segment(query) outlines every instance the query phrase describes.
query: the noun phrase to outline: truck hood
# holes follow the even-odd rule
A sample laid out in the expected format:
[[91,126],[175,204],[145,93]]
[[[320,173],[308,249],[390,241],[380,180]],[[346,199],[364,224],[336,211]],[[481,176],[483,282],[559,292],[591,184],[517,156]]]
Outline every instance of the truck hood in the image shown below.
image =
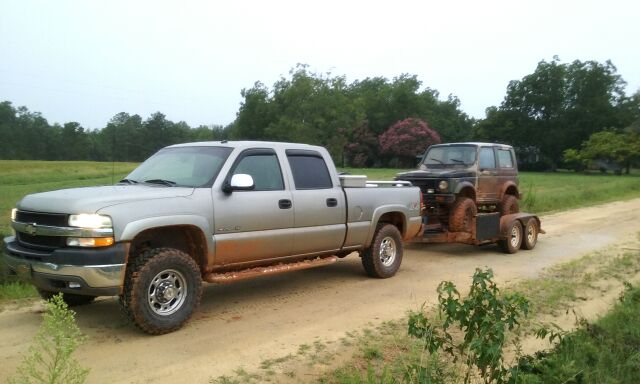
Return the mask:
[[73,214],[77,213],[93,213],[108,206],[144,200],[190,196],[195,188],[171,187],[140,185],[115,185],[109,186],[75,188],[58,190],[27,195],[17,204],[17,209],[40,212]]
[[452,178],[473,177],[474,173],[466,169],[456,169],[445,168],[441,169],[418,170],[402,173],[398,173],[395,178],[397,180],[408,180],[406,181],[440,178]]

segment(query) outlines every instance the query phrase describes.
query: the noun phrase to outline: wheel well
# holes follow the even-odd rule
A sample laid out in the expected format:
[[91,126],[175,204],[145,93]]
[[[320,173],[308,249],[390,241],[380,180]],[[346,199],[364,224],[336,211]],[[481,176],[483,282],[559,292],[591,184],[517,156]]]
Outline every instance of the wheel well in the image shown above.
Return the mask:
[[386,223],[391,224],[397,227],[400,232],[404,237],[405,230],[404,225],[405,227],[405,222],[403,214],[399,212],[389,212],[382,215],[378,221],[378,224],[382,223]]
[[517,199],[519,196],[519,195],[517,187],[513,185],[512,185],[508,187],[505,192],[504,195],[512,195],[516,197]]
[[476,194],[475,190],[471,187],[468,186],[459,191],[458,196],[467,197],[471,199],[475,202],[476,200]]
[[207,251],[206,241],[200,229],[196,227],[187,225],[175,226],[159,227],[145,230],[140,233],[132,240],[129,254],[130,258],[135,257],[145,250],[164,247],[177,249],[186,253],[195,260],[203,271],[206,264],[206,257]]

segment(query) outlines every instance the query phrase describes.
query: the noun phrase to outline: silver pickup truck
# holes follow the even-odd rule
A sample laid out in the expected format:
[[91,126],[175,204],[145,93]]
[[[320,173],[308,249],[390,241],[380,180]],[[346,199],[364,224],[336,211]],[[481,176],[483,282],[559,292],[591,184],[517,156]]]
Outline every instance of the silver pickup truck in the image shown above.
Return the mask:
[[124,311],[138,327],[151,334],[162,334],[178,329],[187,321],[200,301],[202,282],[219,283],[330,264],[354,251],[359,252],[366,273],[372,277],[385,278],[393,276],[401,265],[404,240],[414,237],[421,229],[421,191],[407,182],[367,182],[364,176],[339,176],[327,151],[323,147],[286,143],[221,141],[183,144],[165,147],[143,163],[117,185],[67,189],[29,195],[23,198],[12,212],[12,226],[16,235],[4,239],[5,261],[12,272],[33,283],[45,299],[60,291],[70,305],[89,303],[97,296],[118,295]]

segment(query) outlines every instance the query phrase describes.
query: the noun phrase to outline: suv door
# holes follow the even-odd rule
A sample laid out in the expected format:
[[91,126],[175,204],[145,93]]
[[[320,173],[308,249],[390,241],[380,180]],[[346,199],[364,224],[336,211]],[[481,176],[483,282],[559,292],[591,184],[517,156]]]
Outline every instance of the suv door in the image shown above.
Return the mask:
[[346,206],[344,193],[339,185],[334,185],[326,163],[321,153],[311,150],[286,150],[287,159],[291,170],[293,182],[292,190],[294,210],[294,226],[293,253],[297,255],[338,251],[344,242],[346,231]]
[[238,156],[225,179],[227,184],[234,174],[247,174],[252,176],[255,187],[251,190],[227,193],[220,191],[214,195],[214,212],[215,262],[220,265],[245,262],[287,256],[291,254],[293,242],[291,230],[293,222],[292,196],[283,179],[280,161],[274,149],[248,149]]
[[478,184],[476,196],[478,203],[492,203],[497,201],[499,197],[498,178],[498,170],[494,148],[490,146],[479,147],[478,174]]
[[499,168],[498,171],[497,184],[498,182],[497,189],[498,193],[504,189],[504,185],[509,181],[514,181],[517,185],[517,179],[518,175],[517,166],[515,155],[512,148],[496,148],[498,164]]

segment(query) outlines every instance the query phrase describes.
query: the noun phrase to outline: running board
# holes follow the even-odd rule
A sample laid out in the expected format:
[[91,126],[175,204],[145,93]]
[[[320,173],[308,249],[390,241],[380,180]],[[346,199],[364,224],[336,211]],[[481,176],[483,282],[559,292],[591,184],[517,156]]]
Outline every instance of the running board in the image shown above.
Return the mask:
[[328,265],[336,262],[338,258],[335,256],[329,256],[331,257],[319,258],[290,263],[285,263],[264,267],[259,267],[223,273],[212,273],[205,275],[204,280],[210,283],[223,284],[252,278],[262,276],[272,275],[280,273],[298,270],[302,270],[317,267]]

